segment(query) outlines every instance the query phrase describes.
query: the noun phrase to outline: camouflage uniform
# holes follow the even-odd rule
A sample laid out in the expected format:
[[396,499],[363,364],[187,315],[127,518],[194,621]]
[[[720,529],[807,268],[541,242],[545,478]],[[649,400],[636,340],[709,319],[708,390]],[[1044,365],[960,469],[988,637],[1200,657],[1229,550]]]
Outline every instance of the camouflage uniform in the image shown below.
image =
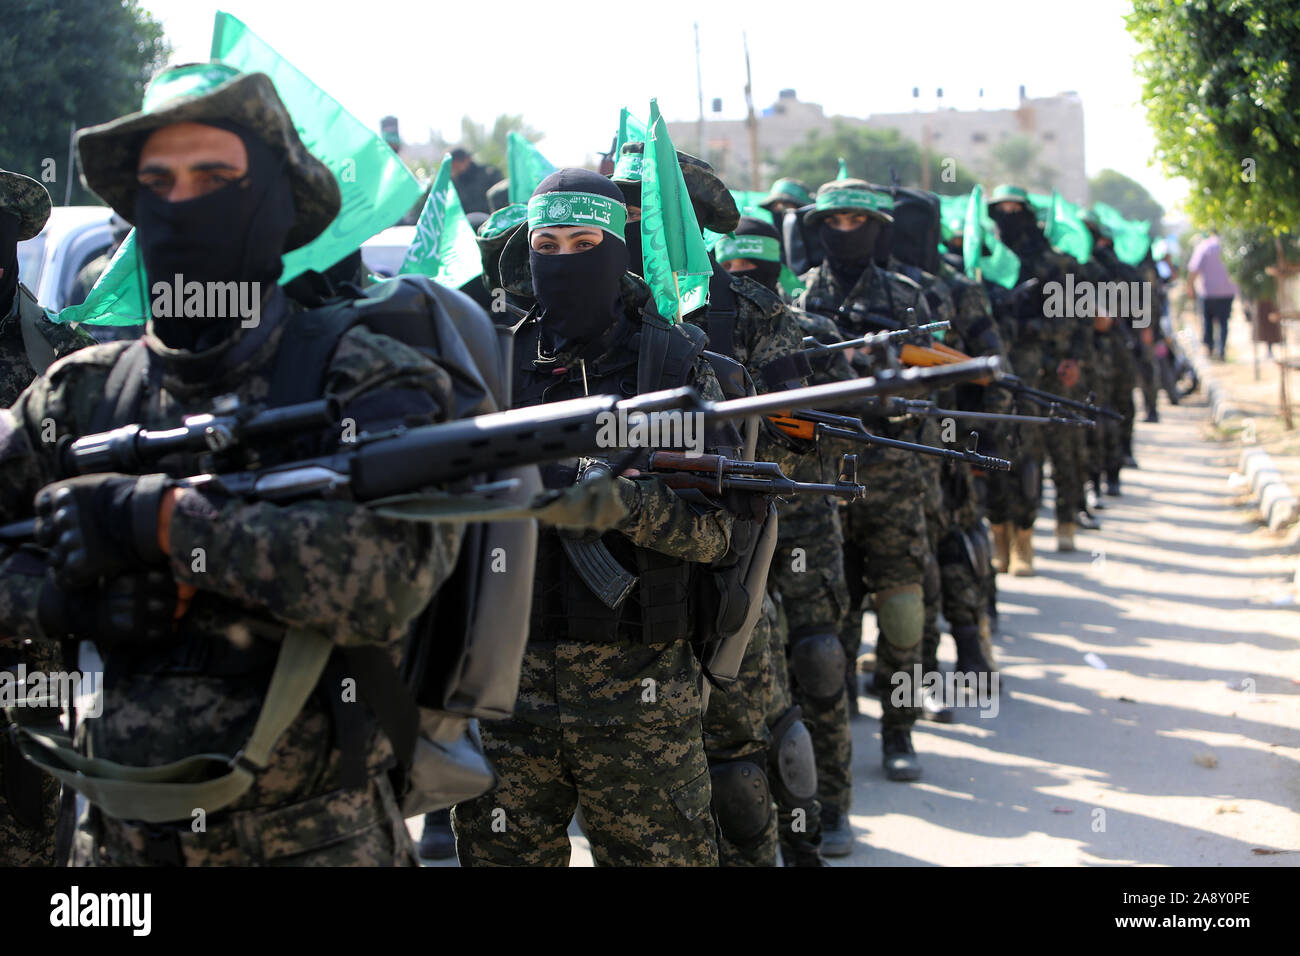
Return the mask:
[[[928,544],[922,495],[926,480],[914,454],[890,448],[858,448],[860,481],[867,487],[866,496],[844,508],[845,570],[849,593],[849,612],[840,632],[847,659],[855,661],[861,636],[860,600],[873,591],[877,600],[896,595],[920,601],[927,559]],[[854,338],[878,329],[868,318],[874,314],[903,322],[910,307],[918,324],[930,321],[930,311],[921,289],[911,280],[869,264],[851,289],[846,289],[825,262],[801,277],[807,288],[798,301],[803,310],[833,317],[845,338]],[[877,660],[887,678],[898,671],[908,672],[919,657],[920,627],[913,636],[909,628],[886,623],[877,644]],[[819,800],[842,813],[848,813],[851,796],[847,761],[837,767],[819,767]],[[896,705],[888,699],[882,701],[882,730],[910,728],[916,717],[916,707]],[[915,425],[909,420],[903,423],[884,421],[871,425],[888,437],[914,435]],[[852,755],[846,719],[840,731],[844,742],[832,748],[837,755]]]
[[[714,772],[726,762],[745,761],[766,769],[772,742],[768,720],[775,696],[776,654],[784,655],[784,646],[772,644],[770,616],[764,613],[746,651],[736,683],[711,694],[703,725],[706,751]],[[710,333],[709,347],[738,361],[750,371],[757,393],[769,392],[789,382],[794,369],[787,358],[801,349],[802,334],[792,313],[773,292],[748,277],[731,275],[728,286],[735,297],[736,315],[732,329],[722,329],[710,320],[705,327]],[[717,811],[720,826],[719,857],[721,865],[775,866],[778,840],[777,814],[772,811],[760,833],[735,834],[724,811]],[[788,475],[800,457],[766,423],[762,427],[755,458],[779,463]],[[703,325],[707,316],[697,314],[688,319]],[[768,772],[770,785],[776,767]],[[782,807],[787,816],[793,807]]]
[[[1041,497],[1041,464],[1045,454],[1053,460],[1053,480],[1057,489],[1056,512],[1058,522],[1072,524],[1083,505],[1083,439],[1076,428],[1051,427],[1044,429],[1027,426],[1020,430],[1011,455],[1017,462],[1017,471],[990,478],[990,518],[996,525],[1007,521],[1024,530],[1033,526]],[[1051,318],[1040,308],[1034,317],[1017,321],[1010,357],[1020,377],[1032,387],[1079,399],[1087,396],[1082,384],[1068,391],[1061,384],[1055,370],[1063,359],[1073,358],[1081,361],[1081,375],[1086,374],[1091,362],[1091,319]],[[1040,280],[1040,302],[1049,283],[1064,283],[1066,274],[1074,271],[1077,279],[1085,278],[1074,258],[1054,251],[1040,232],[1036,232],[1012,247],[1021,260],[1019,283],[1035,277]],[[1016,410],[1019,414],[1042,414],[1041,406],[1021,399]]]
[[[0,738],[0,866],[48,866],[56,863],[54,831],[58,812],[59,782],[25,763],[7,738]],[[9,303],[0,302],[6,313],[0,320],[0,408],[12,405],[21,393],[51,361],[94,342],[90,338],[68,326],[50,322],[30,291],[19,282]],[[50,199],[43,185],[28,177],[0,170],[0,211],[18,219],[17,240],[29,239],[40,232],[50,212]],[[0,669],[16,674],[19,663],[30,672],[50,673],[59,670],[60,656],[56,647],[27,642],[20,645],[0,646]],[[30,356],[24,326],[37,352]]]
[[[199,589],[171,647],[106,654],[103,717],[79,727],[80,742],[101,757],[132,765],[159,765],[196,753],[234,753],[242,746],[275,659],[276,638],[289,622],[318,629],[339,645],[379,645],[398,663],[407,626],[453,567],[460,533],[451,526],[428,528],[375,517],[365,509],[340,501],[276,505],[227,500],[190,489],[181,494],[170,527],[170,569],[176,581]],[[242,863],[368,865],[409,861],[409,846],[385,771],[392,764],[391,746],[373,727],[365,747],[368,782],[359,789],[340,786],[342,753],[332,734],[330,694],[322,685],[284,735],[252,789],[230,807],[208,815],[206,832],[193,833],[189,822],[144,826],[91,811],[73,851],[78,864],[135,865],[169,859],[192,866]],[[56,364],[0,418],[0,520],[11,521],[30,514],[34,493],[55,477],[54,445],[40,439],[47,418],[61,437],[85,434],[114,363],[130,342],[87,348]],[[277,289],[264,311],[261,324],[240,339],[252,352],[238,361],[221,361],[201,385],[185,385],[158,341],[149,336],[150,362],[164,369],[159,389],[146,397],[139,421],[149,428],[173,427],[185,415],[209,410],[216,395],[232,393],[248,404],[266,400],[276,351],[281,347],[287,301]],[[406,392],[425,395],[424,408],[451,408],[451,377],[408,347],[358,327],[345,334],[329,365],[326,388],[335,394],[358,388],[353,415],[380,392],[372,383],[398,368],[411,370],[401,383]],[[6,554],[0,569],[0,630],[45,640],[35,613],[41,581],[21,554]],[[196,547],[212,558],[200,572],[192,562]]]
[[[571,851],[566,829],[579,804],[597,865],[718,865],[718,852],[710,806],[711,785],[701,726],[701,669],[689,639],[645,643],[646,618],[637,615],[643,591],[639,584],[621,606],[610,634],[571,611],[577,601],[598,602],[568,563],[554,530],[546,529],[539,543],[533,617],[514,717],[481,723],[483,745],[501,780],[496,790],[454,807],[452,818],[461,865],[567,865]],[[634,389],[642,311],[651,308],[648,286],[629,274],[622,280],[623,319],[611,329],[606,352],[582,366],[563,353],[545,361],[538,351],[538,322],[532,318],[521,327],[516,344],[515,404],[528,405],[619,389],[630,372]],[[614,552],[643,548],[675,560],[666,570],[669,574],[683,562],[710,562],[727,552],[733,518],[724,510],[698,510],[655,478],[619,479],[629,513],[627,521],[601,538]],[[706,399],[721,400],[723,391],[706,359],[700,357],[693,370],[695,386]],[[572,465],[543,468],[544,479],[550,488],[571,484],[576,474]]]

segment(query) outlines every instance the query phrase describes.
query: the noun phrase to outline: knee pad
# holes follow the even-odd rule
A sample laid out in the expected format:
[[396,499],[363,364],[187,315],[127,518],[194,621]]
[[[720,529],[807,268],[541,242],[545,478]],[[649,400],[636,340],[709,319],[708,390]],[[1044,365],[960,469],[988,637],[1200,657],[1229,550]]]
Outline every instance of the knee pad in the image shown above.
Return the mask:
[[712,789],[712,803],[722,835],[736,845],[742,846],[753,841],[763,833],[771,818],[773,810],[770,788],[765,770],[753,761],[740,760],[721,763],[710,767],[710,777]]
[[845,652],[838,635],[829,633],[813,633],[791,638],[792,647],[790,661],[790,667],[801,691],[810,699],[816,701],[833,701],[844,693]]
[[784,807],[792,808],[809,803],[817,795],[817,776],[815,756],[811,734],[801,719],[801,708],[796,705],[786,710],[771,729],[771,744],[769,764],[774,770],[772,782],[780,804]]
[[916,583],[875,593],[874,600],[879,630],[883,638],[894,647],[905,649],[913,647],[920,642],[924,630],[925,612],[921,586]]

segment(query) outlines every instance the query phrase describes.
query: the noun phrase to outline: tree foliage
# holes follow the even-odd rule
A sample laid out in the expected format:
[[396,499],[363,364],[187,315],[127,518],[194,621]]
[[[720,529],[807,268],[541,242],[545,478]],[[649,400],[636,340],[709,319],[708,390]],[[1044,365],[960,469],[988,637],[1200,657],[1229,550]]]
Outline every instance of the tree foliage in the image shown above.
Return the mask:
[[1102,202],[1113,207],[1130,220],[1151,222],[1153,230],[1159,231],[1165,210],[1141,184],[1119,172],[1111,169],[1104,169],[1089,181],[1090,202]]
[[474,156],[475,161],[484,166],[492,166],[504,172],[507,168],[507,143],[509,132],[517,132],[534,144],[545,136],[524,123],[522,115],[501,114],[494,120],[490,129],[483,124],[476,123],[468,115],[462,119],[460,144]]
[[1055,186],[1057,171],[1051,167],[1038,163],[1038,157],[1042,147],[1031,137],[1022,134],[1013,136],[999,142],[990,151],[993,163],[992,178],[1000,182],[1009,182],[1031,190],[1050,192]]
[[[780,164],[779,176],[799,179],[815,190],[822,184],[836,177],[839,156],[845,158],[850,176],[883,185],[892,184],[891,171],[897,174],[899,185],[916,187],[920,185],[923,162],[922,149],[916,144],[903,138],[897,130],[858,127],[837,120],[827,136],[814,128],[802,144],[790,150]],[[940,194],[957,195],[969,192],[978,181],[970,172],[954,160],[932,149],[930,157],[930,188]]]
[[1291,262],[1300,261],[1300,237],[1294,232],[1275,237],[1270,231],[1258,228],[1244,229],[1232,227],[1220,230],[1221,250],[1225,264],[1234,281],[1246,300],[1276,299],[1275,278],[1267,273],[1266,269],[1277,264],[1279,241],[1284,257]]
[[1193,185],[1186,209],[1194,222],[1206,226],[1219,223],[1280,234],[1300,221],[1300,172],[1295,163],[1300,146],[1300,6],[1292,0],[1134,0],[1134,12],[1127,17],[1128,29],[1143,47],[1135,62],[1144,84],[1144,97],[1157,145],[1156,156],[1170,174],[1184,177]]
[[72,203],[99,202],[90,192],[83,189],[67,165],[70,130],[101,123],[140,109],[144,87],[169,54],[161,25],[133,0],[3,0],[0,18],[6,26],[0,34],[0,132],[0,168],[22,172],[45,183],[55,203],[62,203],[69,176],[73,178]]

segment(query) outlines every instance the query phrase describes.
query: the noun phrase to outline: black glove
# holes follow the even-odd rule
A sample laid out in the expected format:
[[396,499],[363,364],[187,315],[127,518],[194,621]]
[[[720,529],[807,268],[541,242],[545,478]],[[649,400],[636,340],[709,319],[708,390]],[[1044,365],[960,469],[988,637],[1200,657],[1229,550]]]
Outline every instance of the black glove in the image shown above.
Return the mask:
[[165,564],[166,556],[158,546],[158,521],[162,494],[174,483],[163,474],[138,477],[116,474],[96,474],[57,482],[40,489],[35,500],[36,521],[35,536],[37,544],[47,549],[49,563],[59,584],[66,590],[93,585],[103,577]]
[[159,569],[111,577],[97,588],[64,589],[51,574],[46,577],[39,599],[38,613],[41,629],[52,639],[92,639],[104,651],[126,644],[142,644],[171,639],[177,600],[177,587],[169,572]]

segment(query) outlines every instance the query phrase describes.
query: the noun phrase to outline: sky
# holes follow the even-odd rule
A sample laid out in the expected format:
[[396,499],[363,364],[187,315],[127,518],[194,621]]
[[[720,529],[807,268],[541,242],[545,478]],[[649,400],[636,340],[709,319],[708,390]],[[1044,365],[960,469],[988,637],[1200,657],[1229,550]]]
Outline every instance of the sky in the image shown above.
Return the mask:
[[[1014,109],[1022,83],[1031,98],[1075,90],[1082,98],[1085,120],[1085,167],[1090,178],[1104,168],[1116,169],[1143,184],[1169,211],[1186,195],[1186,185],[1148,163],[1154,147],[1132,62],[1137,46],[1123,26],[1131,0],[984,0],[906,0],[901,3],[749,0],[631,2],[464,0],[454,3],[420,0],[227,0],[218,6],[198,0],[139,0],[163,24],[177,63],[208,59],[214,14],[219,9],[234,15],[361,120],[377,129],[381,116],[396,115],[405,142],[426,142],[432,129],[455,141],[464,114],[487,125],[500,113],[522,114],[528,125],[546,134],[537,147],[557,166],[581,164],[610,144],[623,105],[644,120],[653,95],[668,120],[693,120],[698,114],[694,24],[698,24],[706,119],[743,119],[745,71],[742,33],[747,34],[756,110],[772,104],[781,89],[794,88],[800,100],[821,104],[827,113],[857,116],[935,107],[935,89],[942,87],[944,107]],[[714,97],[722,99],[722,113],[709,112]]]

